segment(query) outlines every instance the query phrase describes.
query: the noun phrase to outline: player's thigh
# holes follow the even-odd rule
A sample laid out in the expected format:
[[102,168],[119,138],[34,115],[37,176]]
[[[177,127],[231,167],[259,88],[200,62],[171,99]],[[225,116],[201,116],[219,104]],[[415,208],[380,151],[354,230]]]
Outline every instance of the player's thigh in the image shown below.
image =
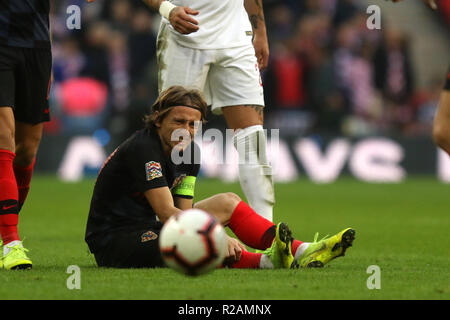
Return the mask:
[[437,143],[442,144],[448,145],[450,148],[450,90],[444,90],[441,95],[438,108],[435,117],[433,127],[433,136]]
[[159,249],[158,240],[162,225],[163,224],[155,224],[154,226],[144,227],[130,231],[118,232],[114,234],[106,249],[99,253],[95,253],[95,257],[99,266],[103,267],[126,268],[144,268],[163,267],[164,265]]
[[15,151],[14,140],[14,135],[15,131],[14,122],[15,92],[15,80],[14,67],[16,63],[14,48],[0,46],[0,149],[5,149],[13,152]]
[[20,122],[16,122],[15,140],[16,148],[16,153],[15,164],[22,166],[27,166],[31,164],[34,160],[38,151],[39,145],[42,138],[43,128],[43,123],[33,124],[26,123]]
[[222,112],[226,121],[228,128],[235,130],[237,129],[241,129],[256,125],[263,125],[264,119],[263,110],[263,106],[251,105],[240,105],[238,106],[231,106],[222,108]]
[[241,47],[221,50],[221,60],[211,68],[209,79],[209,85],[214,89],[212,92],[212,112],[217,113],[222,112],[230,128],[242,128],[263,123],[264,94],[258,66],[253,47]]
[[173,38],[167,26],[163,24],[158,34],[157,47],[158,75],[158,87],[160,92],[174,85],[178,85],[190,88],[195,88],[203,92],[209,69],[208,56],[208,52],[204,50],[197,50],[179,45]]

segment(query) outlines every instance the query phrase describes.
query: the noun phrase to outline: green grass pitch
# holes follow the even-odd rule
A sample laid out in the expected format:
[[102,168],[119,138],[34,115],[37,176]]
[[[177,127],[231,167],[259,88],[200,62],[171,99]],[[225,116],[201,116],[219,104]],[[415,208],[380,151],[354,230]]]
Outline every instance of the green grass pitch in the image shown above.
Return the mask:
[[[121,270],[97,268],[84,243],[85,226],[94,179],[72,184],[63,184],[53,177],[35,176],[29,198],[21,214],[19,230],[35,266],[29,271],[12,271],[0,270],[0,299],[226,299],[246,300],[313,299],[450,299],[449,269],[450,263],[449,239],[450,221],[450,186],[442,184],[431,178],[416,177],[399,184],[368,184],[344,178],[332,184],[318,185],[305,180],[293,183],[276,185],[275,221],[287,221],[297,239],[311,241],[315,232],[332,235],[349,225],[357,230],[354,246],[347,251],[347,255],[332,262],[323,269],[303,270],[243,270],[221,269],[207,275],[195,278],[185,277],[169,269]],[[218,181],[199,179],[195,199],[201,199],[220,192],[233,191],[242,196],[239,184],[224,184]],[[372,265],[380,266],[381,273],[381,289],[367,289],[367,268]],[[67,285],[68,275],[67,268],[72,264],[80,267],[81,289],[68,290]]]

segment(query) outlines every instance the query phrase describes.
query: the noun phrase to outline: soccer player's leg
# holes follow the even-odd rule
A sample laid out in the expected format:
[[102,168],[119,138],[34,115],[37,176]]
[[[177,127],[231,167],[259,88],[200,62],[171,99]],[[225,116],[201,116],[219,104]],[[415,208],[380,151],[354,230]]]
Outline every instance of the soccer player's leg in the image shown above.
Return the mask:
[[433,125],[433,139],[437,145],[447,152],[450,156],[450,73],[449,71],[447,78],[445,87],[441,94],[438,108],[435,117]]
[[355,230],[351,228],[346,228],[337,234],[329,238],[325,237],[325,238],[317,242],[318,233],[315,237],[314,242],[310,243],[300,256],[295,253],[295,257],[300,267],[312,268],[324,266],[334,259],[345,255],[347,249],[352,246],[355,236]]
[[251,207],[259,214],[268,220],[273,221],[273,208],[275,201],[272,169],[267,156],[267,143],[263,127],[264,94],[259,69],[254,49],[251,45],[247,47],[233,48],[220,51],[220,62],[211,67],[209,78],[209,86],[214,89],[211,93],[212,97],[212,112],[218,114],[222,113],[227,123],[228,128],[235,130],[233,141],[239,155],[239,178],[242,189]]
[[3,244],[2,251],[2,267],[6,269],[25,269],[30,268],[32,264],[26,255],[26,251],[23,247],[18,234],[18,190],[13,167],[13,163],[15,156],[15,152],[14,133],[15,129],[14,122],[14,115],[11,107],[0,107],[0,185],[2,186],[0,189],[0,232]]
[[223,113],[229,128],[235,130],[234,140],[234,144],[239,156],[239,178],[242,189],[251,207],[262,216],[271,221],[273,220],[273,208],[275,201],[272,169],[267,157],[267,142],[263,127],[263,106],[231,106],[222,108]]
[[[24,248],[17,231],[17,227],[19,219],[18,214],[28,193],[34,161],[42,134],[43,122],[49,121],[49,96],[52,61],[51,50],[26,50],[16,49],[13,53],[9,52],[9,59],[14,59],[14,68],[11,74],[11,83],[18,84],[12,91],[14,110],[13,114],[14,124],[14,133],[13,137],[14,147],[14,156],[11,168],[14,177],[15,191],[17,195],[15,213],[4,215],[3,220],[0,216],[1,231],[4,244],[3,249],[3,263],[5,269],[31,269],[32,263],[25,253],[29,250]],[[1,87],[6,86],[1,81]]]
[[19,195],[18,202],[19,213],[29,192],[36,157],[42,136],[43,128],[43,123],[35,124],[31,124],[20,122],[16,122],[16,132],[15,136],[16,146],[16,157],[14,160],[14,171],[16,178]]
[[292,234],[286,224],[280,223],[276,226],[270,221],[262,217],[236,195],[232,193],[222,193],[196,203],[193,207],[201,209],[215,216],[223,225],[227,225],[242,242],[250,247],[266,251],[258,253],[270,260],[274,268],[289,268],[295,265],[294,257],[291,250],[293,241]]

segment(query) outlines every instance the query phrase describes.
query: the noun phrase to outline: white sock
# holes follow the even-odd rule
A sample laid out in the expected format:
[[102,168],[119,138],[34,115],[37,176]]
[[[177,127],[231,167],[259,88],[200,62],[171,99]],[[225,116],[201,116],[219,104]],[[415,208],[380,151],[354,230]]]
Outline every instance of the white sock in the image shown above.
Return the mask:
[[20,240],[17,240],[10,242],[6,245],[3,246],[3,256],[7,255],[12,249],[10,248],[13,247],[17,245],[21,245],[19,246],[23,247],[22,242]]
[[239,176],[241,187],[245,195],[250,206],[260,215],[268,220],[273,221],[273,208],[275,201],[273,182],[272,169],[267,159],[266,148],[266,139],[262,125],[256,125],[246,128],[237,130],[234,135],[234,143],[239,155]]
[[309,247],[310,243],[306,242],[303,242],[297,249],[294,256],[294,259],[297,260],[301,257],[308,247]]
[[260,270],[261,269],[272,269],[274,268],[273,264],[270,260],[270,259],[267,255],[263,254],[262,254],[259,265]]

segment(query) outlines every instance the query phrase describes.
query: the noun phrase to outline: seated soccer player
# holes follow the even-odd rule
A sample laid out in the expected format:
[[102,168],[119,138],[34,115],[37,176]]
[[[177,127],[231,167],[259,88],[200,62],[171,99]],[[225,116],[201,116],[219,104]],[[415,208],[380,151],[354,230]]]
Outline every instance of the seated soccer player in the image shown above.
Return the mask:
[[[201,94],[195,90],[188,90],[179,86],[173,86],[164,91],[153,105],[150,113],[145,119],[145,128],[137,132],[119,146],[106,161],[98,176],[93,193],[87,225],[85,239],[99,266],[129,268],[164,266],[159,249],[157,238],[164,223],[173,215],[193,207],[201,209],[216,217],[224,226],[228,226],[241,241],[250,247],[264,251],[257,253],[248,252],[242,244],[229,236],[228,241],[227,265],[234,268],[272,268],[321,267],[333,259],[343,255],[354,239],[355,230],[348,228],[328,239],[306,243],[294,239],[286,223],[275,224],[259,215],[234,193],[221,193],[193,204],[195,180],[200,168],[196,146],[192,141],[197,123],[204,121],[207,106]],[[177,164],[180,158],[189,160]],[[186,134],[181,140],[178,133]],[[149,231],[154,237],[148,237]]]

